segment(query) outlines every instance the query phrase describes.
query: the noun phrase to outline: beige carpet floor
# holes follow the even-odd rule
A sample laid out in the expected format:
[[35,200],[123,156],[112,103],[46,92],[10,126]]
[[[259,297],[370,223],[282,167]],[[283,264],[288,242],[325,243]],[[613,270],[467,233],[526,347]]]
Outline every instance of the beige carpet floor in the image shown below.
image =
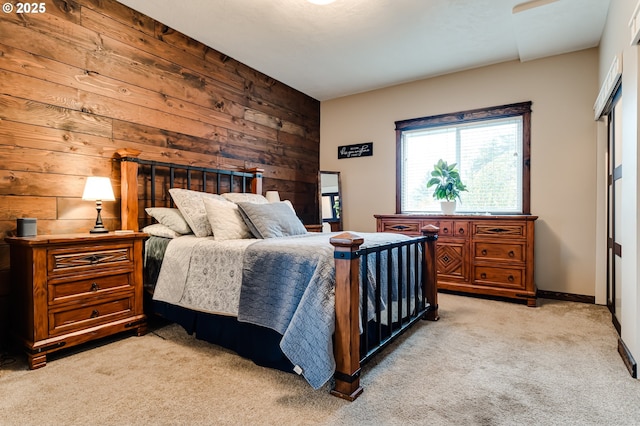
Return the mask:
[[631,378],[616,350],[617,337],[606,307],[541,299],[538,309],[506,302],[443,294],[440,298],[440,322],[422,322],[363,369],[363,396],[351,403],[330,396],[327,387],[314,392],[301,377],[260,367],[216,346],[196,340],[174,325],[163,326],[143,337],[125,336],[97,346],[51,358],[46,367],[29,372],[21,355],[0,370],[0,425],[392,425],[640,425],[640,381]]

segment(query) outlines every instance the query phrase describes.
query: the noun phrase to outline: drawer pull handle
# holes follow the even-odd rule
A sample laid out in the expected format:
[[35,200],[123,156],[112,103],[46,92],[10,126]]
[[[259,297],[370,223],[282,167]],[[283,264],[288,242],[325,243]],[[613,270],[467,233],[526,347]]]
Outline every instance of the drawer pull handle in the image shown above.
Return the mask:
[[464,228],[460,228],[458,232],[460,234],[464,234],[465,232]]
[[514,282],[514,278],[513,275],[509,275],[508,280],[510,282]]
[[89,255],[87,259],[90,261],[91,264],[99,263],[100,261],[104,256],[94,255],[96,254],[90,256]]
[[485,249],[484,248],[481,252],[482,255],[485,256],[487,255],[487,250]]
[[94,309],[91,313],[91,318],[95,318],[99,316],[99,311]]
[[486,273],[481,273],[480,277],[482,278],[480,279],[486,279]]
[[444,227],[446,228],[443,228],[443,233],[446,233],[444,234],[448,233],[448,228]]
[[99,285],[95,282],[94,281],[91,285],[91,291],[95,292],[99,290],[100,290],[100,289]]
[[487,231],[494,233],[505,233],[510,231],[508,229],[500,228],[491,228]]
[[509,251],[508,256],[512,258],[516,255],[515,254],[514,251]]

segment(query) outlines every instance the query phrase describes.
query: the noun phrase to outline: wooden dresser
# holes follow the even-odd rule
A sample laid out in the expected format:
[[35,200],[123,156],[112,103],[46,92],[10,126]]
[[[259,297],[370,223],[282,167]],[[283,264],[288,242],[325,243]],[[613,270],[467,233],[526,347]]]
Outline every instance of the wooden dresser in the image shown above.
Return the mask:
[[448,290],[526,300],[528,306],[536,307],[536,288],[534,280],[534,226],[537,216],[525,215],[506,215],[502,216],[482,215],[397,215],[375,215],[377,222],[377,231],[400,233],[412,236],[420,236],[420,229],[426,225],[434,225],[440,228],[437,246],[437,270],[438,288]]
[[126,234],[90,234],[42,235],[34,237],[11,237],[5,239],[10,245],[10,256],[12,280],[11,289],[13,299],[12,330],[23,344],[27,353],[29,367],[33,369],[45,366],[48,353],[127,330],[134,330],[140,335],[146,333],[146,321],[143,308],[142,256],[144,233],[137,232]]

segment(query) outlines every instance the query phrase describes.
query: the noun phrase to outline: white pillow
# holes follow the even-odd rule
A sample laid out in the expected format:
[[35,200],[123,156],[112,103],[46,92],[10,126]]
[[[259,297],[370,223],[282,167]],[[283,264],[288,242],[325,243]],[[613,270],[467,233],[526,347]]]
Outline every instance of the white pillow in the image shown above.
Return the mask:
[[285,201],[281,201],[286,204],[291,208],[294,213],[296,213],[291,201],[289,200],[283,200]]
[[177,208],[157,207],[149,207],[144,210],[152,217],[156,219],[159,223],[164,225],[179,234],[188,234],[192,233],[191,229],[183,216]]
[[260,194],[248,193],[225,193],[221,196],[225,198],[225,199],[234,203],[244,202],[260,204],[265,204],[269,202],[266,197]]
[[244,221],[238,209],[237,205],[229,201],[207,198],[203,200],[208,219],[212,229],[215,240],[245,239],[253,236]]
[[142,232],[149,234],[151,236],[161,237],[174,239],[181,236],[183,234],[178,233],[166,226],[160,223],[149,225],[143,228]]
[[196,237],[204,237],[212,235],[212,229],[209,222],[204,205],[203,200],[212,198],[217,199],[224,199],[219,195],[190,190],[179,188],[170,188],[169,192],[176,205],[189,225]]

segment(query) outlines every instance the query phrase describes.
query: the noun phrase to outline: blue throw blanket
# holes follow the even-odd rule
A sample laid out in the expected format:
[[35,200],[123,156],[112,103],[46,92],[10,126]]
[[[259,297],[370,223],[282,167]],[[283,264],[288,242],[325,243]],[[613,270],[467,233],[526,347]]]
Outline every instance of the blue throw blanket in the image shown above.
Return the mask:
[[[274,329],[283,336],[280,345],[283,352],[293,364],[299,367],[301,373],[314,389],[321,387],[331,378],[335,370],[332,337],[335,327],[335,278],[334,249],[329,240],[334,234],[312,233],[297,237],[265,239],[248,247],[244,255],[243,282],[240,298],[238,320]],[[364,245],[376,245],[388,242],[401,241],[409,238],[399,234],[367,233],[361,235],[365,240]]]

